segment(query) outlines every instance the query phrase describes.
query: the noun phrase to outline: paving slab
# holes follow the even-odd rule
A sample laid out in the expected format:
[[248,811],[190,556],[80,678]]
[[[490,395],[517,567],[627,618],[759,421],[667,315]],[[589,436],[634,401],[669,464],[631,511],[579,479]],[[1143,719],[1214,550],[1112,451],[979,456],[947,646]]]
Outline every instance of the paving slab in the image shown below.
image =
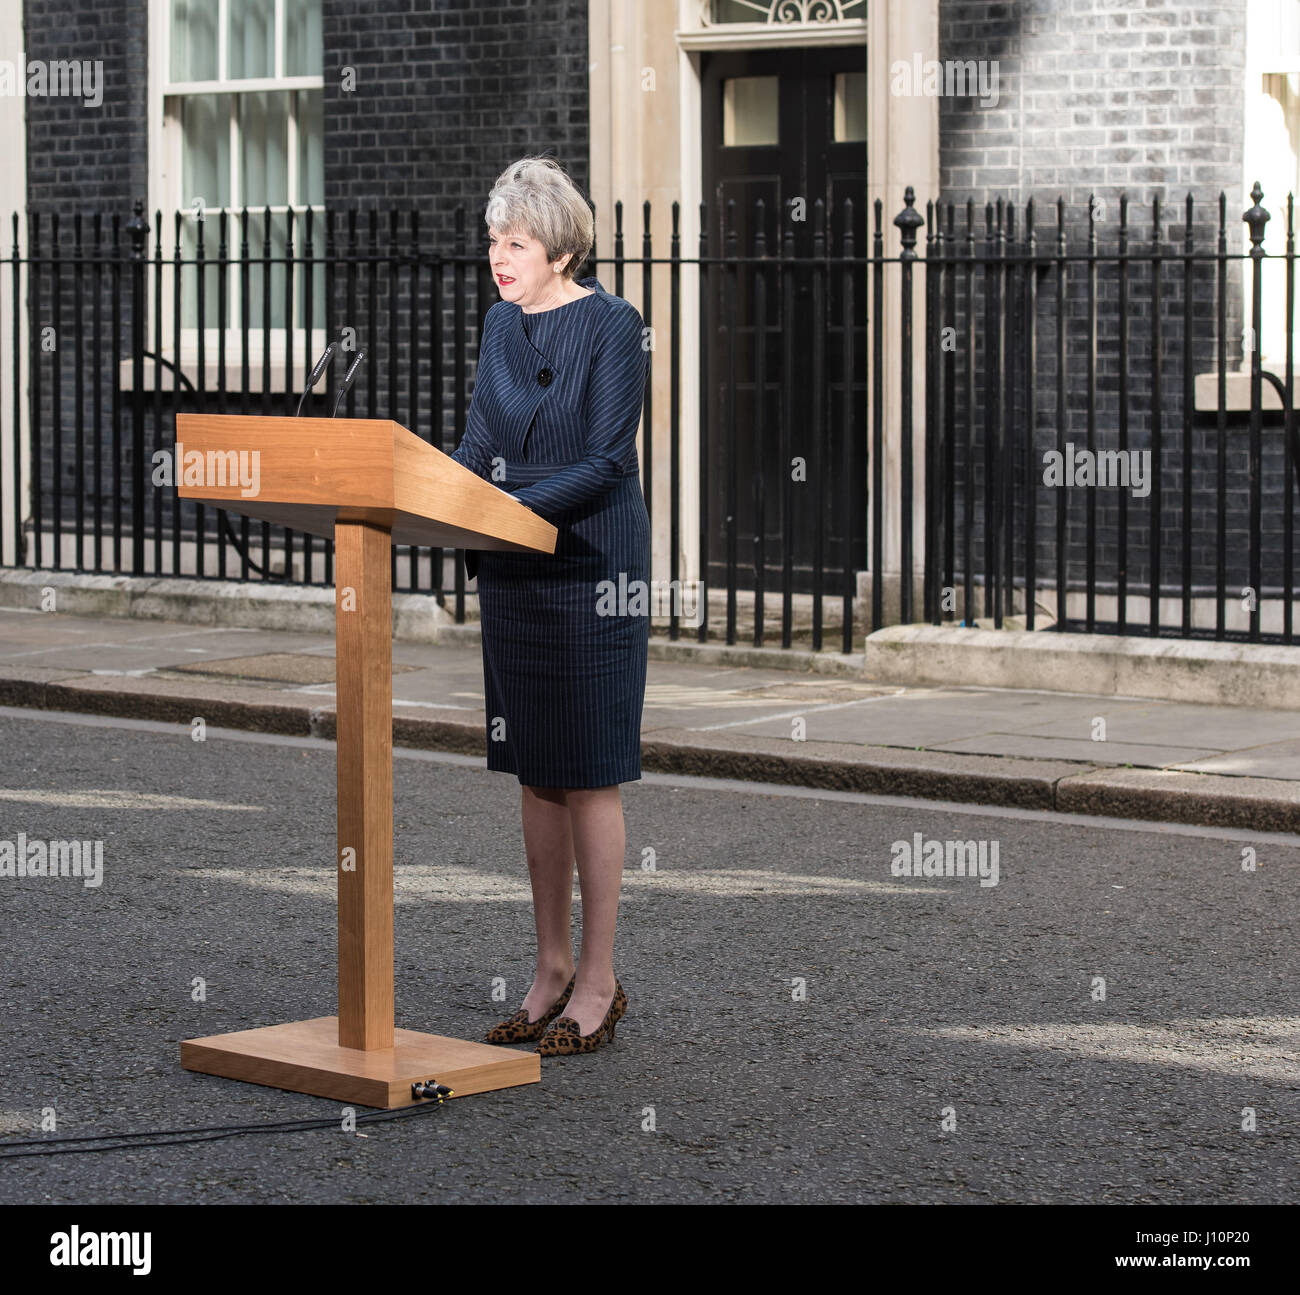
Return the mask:
[[[1192,747],[1236,748],[1256,746],[1270,740],[1300,739],[1300,712],[1241,707],[1213,706],[1175,702],[1138,702],[1115,699],[1101,699],[1105,704],[1095,713],[1105,720],[1105,741]],[[1003,730],[1029,735],[1090,738],[1091,716],[1082,729],[1072,728],[1074,716],[1064,711],[1040,722]]]
[[1090,764],[1119,766],[1128,765],[1162,768],[1179,761],[1192,761],[1216,755],[1215,751],[1203,748],[1173,746],[1028,735],[1017,733],[996,733],[949,743],[933,743],[930,749],[978,754],[1069,760]]
[[[960,739],[1015,731],[1017,720],[1029,714],[1040,723],[1045,715],[1054,715],[1061,724],[1077,723],[1081,732],[1096,709],[1096,700],[1038,694],[1018,695],[999,690],[989,691],[948,689],[894,688],[859,705],[823,707],[807,714],[807,736],[830,741],[851,741],[879,745],[925,747]],[[782,729],[760,723],[747,724],[745,729],[757,735],[780,736],[789,734],[789,723]]]
[[[762,663],[762,653],[750,653],[748,665],[717,656],[649,661],[642,729],[644,769],[936,799],[1181,821],[1292,830],[1300,823],[1300,717],[1287,712],[995,687],[905,686]],[[329,738],[334,736],[334,644],[332,635],[0,609],[0,704],[186,723],[200,715],[209,725]],[[403,643],[393,644],[394,738],[401,745],[483,757],[485,719],[481,648],[477,642]],[[1091,741],[1093,720],[1105,716],[1108,741]]]
[[1243,777],[1296,781],[1300,779],[1300,737],[1288,741],[1269,743],[1174,766],[1196,772],[1213,773]]

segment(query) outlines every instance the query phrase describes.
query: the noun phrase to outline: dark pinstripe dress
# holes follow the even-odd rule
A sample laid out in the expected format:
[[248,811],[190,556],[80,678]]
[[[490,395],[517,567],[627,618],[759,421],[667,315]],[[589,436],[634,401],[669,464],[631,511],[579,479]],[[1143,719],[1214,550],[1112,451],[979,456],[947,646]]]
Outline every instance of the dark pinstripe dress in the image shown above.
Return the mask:
[[572,788],[599,787],[641,778],[640,737],[649,633],[649,608],[630,595],[650,577],[649,520],[641,491],[636,444],[648,364],[639,310],[589,277],[578,282],[593,294],[548,310],[526,313],[516,303],[500,300],[485,315],[476,379],[464,437],[451,457],[511,494],[558,528],[555,555],[466,552],[467,572],[478,577],[486,708],[488,769],[515,774],[523,785]]

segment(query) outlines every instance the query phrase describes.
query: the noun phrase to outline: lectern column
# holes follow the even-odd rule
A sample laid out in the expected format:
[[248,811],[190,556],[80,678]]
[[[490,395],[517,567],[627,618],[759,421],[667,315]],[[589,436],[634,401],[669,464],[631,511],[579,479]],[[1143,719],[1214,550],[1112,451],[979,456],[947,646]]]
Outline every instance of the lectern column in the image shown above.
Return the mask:
[[394,1040],[392,688],[391,681],[391,535],[387,530],[364,523],[338,520],[335,524],[338,910],[338,1043],[343,1047],[366,1050],[392,1048]]
[[[334,538],[336,619],[338,1014],[181,1041],[181,1063],[189,1070],[387,1110],[428,1100],[431,1081],[459,1097],[541,1080],[538,1053],[395,1027],[393,863],[392,541],[441,549],[469,544],[509,552],[554,552],[557,530],[500,489],[390,420],[177,414],[177,447],[206,461],[253,451],[260,459],[260,491],[248,498],[237,480],[191,487],[178,480],[176,496],[311,535]],[[435,1014],[438,1004],[412,1005],[417,1013]]]

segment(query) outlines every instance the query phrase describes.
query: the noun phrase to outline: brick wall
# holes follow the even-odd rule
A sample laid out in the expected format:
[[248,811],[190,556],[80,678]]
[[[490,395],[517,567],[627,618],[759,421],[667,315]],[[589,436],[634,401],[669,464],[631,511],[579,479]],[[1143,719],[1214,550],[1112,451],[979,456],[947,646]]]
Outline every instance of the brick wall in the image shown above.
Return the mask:
[[1168,202],[1181,201],[1190,188],[1199,196],[1225,189],[1234,205],[1241,185],[1246,0],[1223,0],[1210,6],[1195,0],[940,0],[940,59],[996,59],[999,73],[998,103],[985,109],[973,98],[940,100],[941,188],[949,197],[1065,197],[1068,204],[1085,203],[1092,192],[1114,200],[1124,188],[1133,196],[1161,191]]
[[[457,250],[456,211],[464,210],[468,335],[456,328],[450,269],[444,276],[439,342],[444,376],[440,413],[426,384],[412,408],[404,389],[392,415],[449,450],[462,432],[455,415],[455,345],[460,334],[470,360],[477,352],[477,322],[498,296],[486,271],[486,232],[481,214],[494,179],[512,161],[525,154],[548,153],[557,158],[585,193],[589,182],[587,3],[583,0],[444,0],[435,7],[412,0],[323,0],[325,201],[342,223],[349,209],[361,209],[361,243],[368,237],[364,216],[377,205],[382,213],[380,241],[386,243],[390,210],[400,211],[400,239],[407,239],[407,213],[418,210],[420,246],[448,254]],[[389,285],[380,278],[376,326],[360,308],[353,326],[373,344],[359,391],[362,412],[369,410],[371,382],[383,385],[394,365],[406,372],[411,340],[389,338],[383,330]],[[419,349],[436,345],[424,321],[413,342]]]
[[[958,203],[956,228],[964,231],[966,199],[976,200],[977,247],[984,248],[985,202],[1015,204],[1015,239],[1023,238],[1025,201],[1033,196],[1039,253],[1056,248],[1058,197],[1064,198],[1067,248],[1072,256],[1087,250],[1090,201],[1095,200],[1098,318],[1095,343],[1088,338],[1084,264],[1073,262],[1067,323],[1067,408],[1065,428],[1055,425],[1054,276],[1040,281],[1036,448],[1086,442],[1087,352],[1095,346],[1095,422],[1098,447],[1115,448],[1119,428],[1118,245],[1121,194],[1127,194],[1130,262],[1128,446],[1143,450],[1153,446],[1151,268],[1139,258],[1153,245],[1153,199],[1160,199],[1160,243],[1166,253],[1183,249],[1186,194],[1194,196],[1193,233],[1199,252],[1213,253],[1218,232],[1218,198],[1226,192],[1228,250],[1242,248],[1245,0],[1208,5],[1185,0],[940,0],[940,60],[996,60],[997,103],[983,107],[975,96],[940,98],[940,182],[943,199]],[[1163,586],[1181,579],[1181,501],[1184,435],[1189,435],[1196,525],[1192,559],[1196,586],[1212,580],[1217,433],[1212,416],[1191,413],[1185,425],[1183,403],[1183,283],[1177,261],[1163,270],[1162,398],[1164,538]],[[1230,586],[1244,561],[1240,541],[1249,507],[1245,417],[1229,416],[1227,506]],[[1193,372],[1211,372],[1217,363],[1213,265],[1201,264],[1194,280]],[[1118,573],[1119,516],[1115,492],[1097,492],[1098,581],[1111,583]],[[1130,544],[1125,565],[1132,589],[1147,580],[1150,545],[1146,503],[1129,508]],[[1230,369],[1241,363],[1242,289],[1240,265],[1232,263],[1228,275],[1226,349]],[[1267,497],[1285,489],[1279,437],[1265,435],[1264,488]],[[1087,491],[1070,491],[1070,537],[1082,541]],[[1271,569],[1280,554],[1280,513],[1274,508],[1264,522]],[[1045,505],[1055,513],[1055,492],[1040,495],[1040,522]]]
[[[93,213],[102,213],[101,237],[106,250],[112,241],[112,216],[120,216],[122,245],[130,247],[126,229],[134,200],[147,196],[147,2],[136,0],[25,0],[23,7],[24,52],[29,60],[101,62],[100,103],[94,107],[72,96],[30,96],[25,99],[28,205],[38,213],[41,254],[51,253],[57,218],[59,246],[65,259],[73,254],[76,214],[82,214],[82,249],[90,256],[93,248]],[[88,268],[79,292],[66,265],[57,280],[48,268],[28,276],[33,330],[49,330],[31,358],[34,399],[41,427],[41,456],[34,468],[34,500],[46,528],[59,508],[65,518],[93,514],[96,478],[111,532],[112,501],[119,497],[114,462],[123,463],[129,481],[129,429],[126,450],[112,438],[110,393],[113,379],[111,334],[114,299],[120,312],[121,336],[129,339],[132,318],[129,292],[114,294],[107,269],[94,285]],[[78,331],[86,353],[99,362],[76,365]],[[91,341],[97,321],[102,341],[97,353]],[[74,565],[75,555],[65,547],[61,564]],[[101,431],[97,454],[94,436],[97,416]],[[58,425],[61,446],[55,447],[54,427]]]
[[[360,211],[361,255],[367,251],[370,210],[379,209],[379,240],[387,248],[390,212],[400,212],[400,251],[409,245],[407,214],[418,209],[420,247],[428,253],[454,251],[457,208],[464,208],[467,243],[465,327],[457,329],[450,268],[444,275],[441,310],[433,310],[429,273],[420,278],[420,326],[394,337],[388,326],[391,283],[405,322],[411,285],[408,268],[379,266],[372,315],[368,267],[362,265],[356,318],[344,318],[345,281],[339,274],[330,331],[351,325],[368,357],[357,383],[358,413],[395,417],[448,449],[458,438],[455,344],[476,355],[478,321],[497,296],[487,273],[482,209],[493,180],[510,161],[527,153],[552,153],[585,191],[588,181],[587,4],[575,0],[322,0],[325,202],[343,233],[349,208]],[[74,212],[89,214],[103,211],[106,241],[114,212],[121,217],[123,247],[133,202],[148,195],[148,0],[25,0],[26,50],[29,58],[102,60],[105,98],[97,109],[70,99],[28,99],[29,203],[41,212],[42,250],[51,250],[51,217],[58,212],[62,256],[72,254]],[[130,495],[130,398],[125,402],[121,444],[113,442],[110,423],[112,303],[121,306],[121,346],[130,349],[130,269],[116,294],[105,272],[98,294],[104,331],[102,383],[83,365],[86,389],[79,406],[74,387],[74,331],[79,317],[90,337],[94,289],[87,279],[79,301],[65,262],[56,311],[52,273],[42,273],[36,328],[57,328],[58,347],[36,355],[42,451],[38,494],[46,526],[58,508],[70,520],[78,503],[89,513],[94,503],[94,421],[100,414],[99,493],[106,501]],[[406,369],[413,346],[428,376],[432,349],[441,351],[444,378],[439,391],[425,378],[412,400],[406,379],[394,390],[390,378]],[[152,389],[146,400],[146,453],[171,443],[170,395],[155,416]],[[164,213],[165,245],[171,240],[170,213]],[[55,424],[60,424],[61,452],[54,449]],[[113,466],[120,465],[124,484],[118,489]],[[150,486],[146,505],[153,510],[157,493]],[[343,88],[346,68],[355,88]]]
[[[457,328],[450,294],[434,304],[428,274],[417,284],[423,313],[416,330],[389,335],[387,266],[377,275],[374,315],[363,265],[355,320],[333,315],[332,329],[351,324],[370,357],[357,388],[359,412],[394,416],[446,448],[458,437],[455,347],[475,355],[477,320],[497,296],[485,271],[482,208],[492,181],[508,162],[524,153],[553,152],[585,190],[588,183],[587,4],[581,0],[323,0],[325,199],[338,222],[352,209],[381,209],[381,241],[386,244],[389,211],[418,209],[423,250],[454,251],[457,209],[464,210],[467,240],[465,328]],[[1054,239],[1053,200],[1061,193],[1068,202],[1071,250],[1077,250],[1090,193],[1103,199],[1098,235],[1104,252],[1113,251],[1120,192],[1131,195],[1134,251],[1149,237],[1151,196],[1165,203],[1162,237],[1171,247],[1181,239],[1183,198],[1190,188],[1198,199],[1197,245],[1212,245],[1214,198],[1227,190],[1230,234],[1239,229],[1244,0],[1203,7],[1181,0],[1105,4],[1100,0],[941,0],[940,58],[998,60],[998,103],[983,109],[975,99],[940,100],[941,187],[946,200],[1039,197],[1039,246]],[[102,59],[105,103],[93,111],[69,99],[28,100],[29,201],[66,222],[76,209],[128,213],[147,187],[147,4],[137,0],[25,0],[26,47],[29,57]],[[1081,442],[1086,338],[1076,280],[1070,311],[1068,423],[1055,427],[1050,326],[1040,337],[1037,436],[1048,447],[1064,434]],[[1097,337],[1097,435],[1101,447],[1115,444],[1118,405],[1116,341],[1106,324]],[[61,410],[67,451],[42,465],[47,521],[56,470],[68,516],[77,492],[71,376],[64,365]],[[1139,359],[1131,369],[1130,446],[1139,449],[1151,441],[1149,362]],[[1217,434],[1211,421],[1197,416],[1192,426],[1199,514],[1205,518]],[[1150,337],[1149,269],[1135,265],[1130,306],[1131,345],[1140,353]],[[1167,438],[1182,435],[1181,369],[1168,363],[1163,410]],[[1179,280],[1172,272],[1166,287],[1165,355],[1174,359],[1181,349]],[[389,375],[404,368],[414,346],[426,375],[440,355],[444,381],[392,388]],[[1097,275],[1101,318],[1114,320],[1117,280],[1113,265]],[[1213,327],[1213,285],[1198,271],[1195,314],[1200,328]],[[1236,289],[1228,310],[1229,361],[1239,359],[1240,294]],[[54,359],[43,357],[42,421],[51,426]],[[1228,531],[1239,535],[1247,500],[1243,490],[1231,486]],[[1105,506],[1098,519],[1103,556],[1115,551],[1114,514]],[[1180,477],[1166,472],[1167,526],[1176,523]],[[1195,371],[1213,367],[1212,337],[1197,333]],[[1265,449],[1266,491],[1281,481],[1272,434]],[[1241,462],[1245,422],[1230,425],[1229,463]],[[1128,575],[1141,581],[1143,536],[1138,529]],[[72,328],[75,304],[64,284],[61,328]],[[399,268],[396,279],[403,320],[411,283]],[[1211,556],[1198,535],[1197,579],[1203,579]],[[147,445],[169,443],[164,416],[156,439],[151,418]],[[48,291],[39,323],[49,323]]]
[[147,192],[146,106],[147,102],[147,0],[24,0],[24,48],[29,59],[101,61],[103,66],[102,104],[93,108],[71,97],[28,97],[26,104],[29,203],[47,210],[57,207],[69,212],[114,207],[129,213],[131,201]]
[[[474,209],[481,228],[481,210],[492,181],[509,162],[524,153],[553,151],[584,191],[588,181],[587,6],[585,0],[494,0],[447,0],[435,6],[409,0],[324,0],[326,203],[334,206],[377,201],[417,204],[432,223],[429,233],[451,231],[451,213],[459,203]],[[342,88],[342,68],[355,68],[355,90]]]

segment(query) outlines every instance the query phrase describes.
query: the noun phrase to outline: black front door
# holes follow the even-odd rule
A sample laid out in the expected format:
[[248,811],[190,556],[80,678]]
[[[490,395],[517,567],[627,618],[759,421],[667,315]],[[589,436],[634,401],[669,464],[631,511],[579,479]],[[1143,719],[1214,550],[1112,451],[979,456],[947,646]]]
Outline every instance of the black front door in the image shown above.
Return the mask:
[[[791,549],[794,591],[811,592],[820,553],[826,594],[841,592],[846,525],[850,539],[849,571],[865,568],[866,464],[866,270],[826,259],[843,254],[844,198],[852,199],[853,255],[866,258],[865,49],[861,46],[706,53],[703,65],[704,187],[710,256],[725,259],[707,270],[705,351],[707,399],[706,492],[709,584],[726,583],[733,562],[738,587],[754,589],[761,563],[765,590],[779,590],[787,543]],[[844,294],[846,274],[852,283],[850,415],[845,410]],[[774,263],[759,273],[760,261],[737,259],[784,255],[789,230],[797,263],[788,276]],[[815,246],[816,202],[824,205],[823,246]],[[760,308],[767,323],[760,356]],[[782,419],[789,414],[788,440],[783,437]],[[821,256],[820,274],[813,274],[813,257]],[[820,388],[820,430],[814,417]]]

